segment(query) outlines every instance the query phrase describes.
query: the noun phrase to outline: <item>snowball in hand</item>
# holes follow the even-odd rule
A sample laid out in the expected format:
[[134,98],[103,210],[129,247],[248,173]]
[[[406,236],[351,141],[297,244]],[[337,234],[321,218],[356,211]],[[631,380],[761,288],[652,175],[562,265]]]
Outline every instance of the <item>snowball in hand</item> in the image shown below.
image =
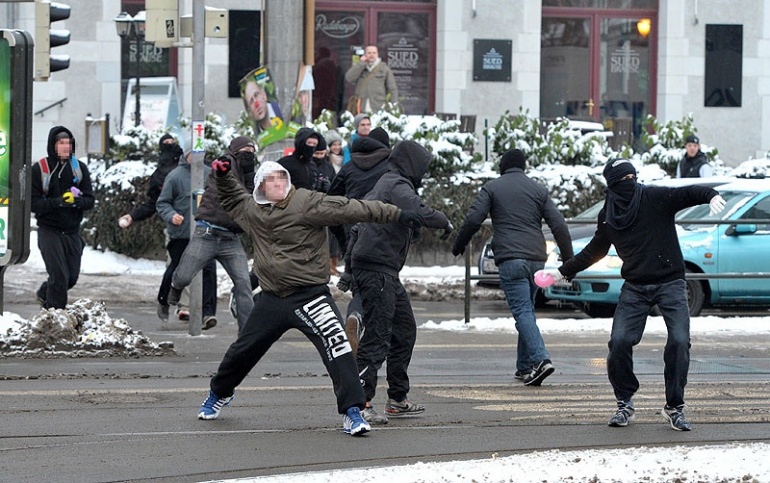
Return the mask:
[[534,277],[535,284],[539,287],[546,288],[554,284],[555,280],[553,276],[549,273],[544,270],[539,270],[535,272]]

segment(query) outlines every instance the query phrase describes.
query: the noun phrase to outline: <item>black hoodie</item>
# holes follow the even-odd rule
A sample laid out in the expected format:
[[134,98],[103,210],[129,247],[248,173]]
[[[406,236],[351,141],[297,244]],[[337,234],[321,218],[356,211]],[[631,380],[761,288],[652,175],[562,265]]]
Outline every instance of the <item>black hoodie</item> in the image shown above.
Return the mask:
[[[428,169],[432,156],[425,148],[413,141],[402,141],[395,146],[389,159],[389,171],[383,175],[365,198],[371,200],[378,200],[395,205],[404,210],[418,211],[423,217],[426,227],[437,229],[446,228],[450,222],[442,212],[433,209],[422,201],[415,188],[421,181]],[[405,226],[398,223],[381,224],[365,223],[358,225],[357,240],[352,237],[348,245],[352,268],[378,271],[397,277],[406,260],[413,232]]]
[[[31,200],[31,209],[37,220],[38,226],[50,228],[65,233],[75,233],[79,231],[83,216],[83,212],[92,209],[96,203],[91,184],[90,174],[85,164],[79,162],[82,179],[77,179],[69,159],[60,160],[55,149],[56,138],[59,133],[65,132],[72,141],[72,157],[75,157],[75,140],[70,131],[62,126],[55,126],[49,131],[47,147],[47,161],[50,173],[49,184],[47,194],[43,189],[42,172],[40,163],[34,163],[31,172],[32,195]],[[64,193],[69,192],[74,185],[81,193],[72,204],[65,203],[62,197]]]
[[315,147],[310,148],[306,144],[307,138],[314,137],[320,142],[322,138],[320,134],[309,128],[302,128],[295,134],[295,150],[291,155],[280,158],[277,162],[285,168],[289,173],[292,184],[297,188],[302,188],[314,190],[314,167],[310,165],[312,159],[312,155],[315,151]]
[[363,199],[371,190],[383,174],[389,170],[387,160],[391,153],[391,149],[379,141],[367,136],[356,139],[352,147],[351,161],[343,165],[335,177],[329,191],[329,195],[337,195],[355,199]]

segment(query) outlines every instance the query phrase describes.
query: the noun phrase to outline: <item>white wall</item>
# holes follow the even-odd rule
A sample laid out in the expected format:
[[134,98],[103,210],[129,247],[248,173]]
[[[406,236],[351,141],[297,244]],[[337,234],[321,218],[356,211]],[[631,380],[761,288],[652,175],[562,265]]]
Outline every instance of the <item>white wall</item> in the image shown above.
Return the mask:
[[[669,0],[660,2],[660,23],[657,116],[660,121],[678,120],[691,113],[703,144],[718,147],[721,160],[732,167],[747,159],[762,155],[770,149],[770,8],[764,0],[743,0],[738,8],[727,8],[723,0]],[[705,28],[707,24],[743,24],[743,62],[742,107],[704,107],[705,58]]]

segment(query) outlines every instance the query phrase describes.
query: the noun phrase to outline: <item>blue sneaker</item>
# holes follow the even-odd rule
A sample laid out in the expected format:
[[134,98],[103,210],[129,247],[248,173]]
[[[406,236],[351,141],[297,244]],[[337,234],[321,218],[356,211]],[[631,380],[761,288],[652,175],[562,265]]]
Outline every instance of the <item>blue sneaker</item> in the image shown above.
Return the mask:
[[203,403],[198,414],[198,419],[207,420],[212,420],[217,418],[220,412],[223,407],[229,405],[234,398],[233,396],[221,398],[211,391],[210,390],[208,397]]
[[347,410],[346,414],[343,415],[343,428],[344,432],[353,436],[360,436],[372,430],[371,427],[362,416],[358,407],[353,406]]
[[691,431],[691,424],[686,421],[683,411],[684,405],[676,408],[672,408],[667,405],[661,411],[662,416],[668,421],[672,429],[679,431]]

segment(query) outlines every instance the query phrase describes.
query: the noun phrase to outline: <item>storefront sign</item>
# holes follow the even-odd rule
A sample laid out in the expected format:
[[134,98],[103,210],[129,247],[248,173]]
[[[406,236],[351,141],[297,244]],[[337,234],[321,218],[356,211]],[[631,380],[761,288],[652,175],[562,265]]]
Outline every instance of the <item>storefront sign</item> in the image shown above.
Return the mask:
[[352,36],[360,30],[360,23],[357,17],[350,16],[346,16],[342,18],[334,19],[328,19],[327,15],[323,14],[318,14],[316,17],[316,31],[324,34],[329,37],[336,38],[347,38]]
[[512,69],[512,41],[508,40],[478,39],[474,39],[473,72],[473,81],[487,81],[510,82]]

